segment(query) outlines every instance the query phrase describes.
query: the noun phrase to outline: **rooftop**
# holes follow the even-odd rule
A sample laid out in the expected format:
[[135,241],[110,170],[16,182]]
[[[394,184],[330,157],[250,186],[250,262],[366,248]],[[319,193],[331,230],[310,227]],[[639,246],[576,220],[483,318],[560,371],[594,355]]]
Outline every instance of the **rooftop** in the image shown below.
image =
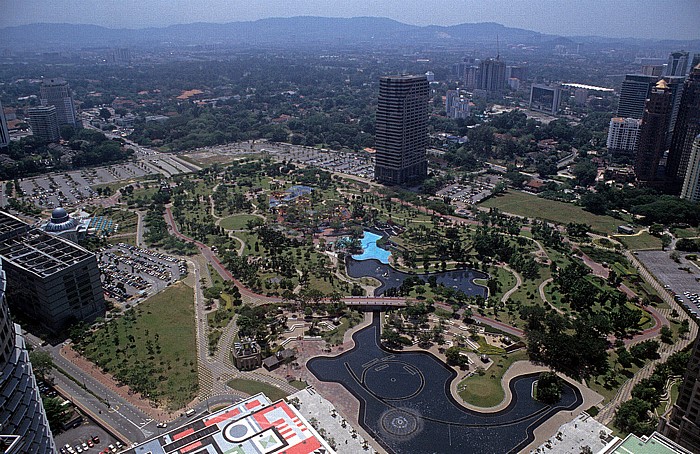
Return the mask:
[[90,252],[75,244],[59,237],[49,235],[37,229],[33,229],[20,236],[5,239],[0,242],[0,255],[3,260],[25,269],[41,277],[46,277],[67,268],[92,256]]
[[4,212],[0,212],[0,238],[2,238],[6,235],[11,235],[13,236],[23,229],[27,229],[29,228],[28,224],[27,224],[18,218],[8,213]]
[[605,454],[689,454],[691,453],[655,431],[651,436],[640,438],[633,434],[628,435],[620,444],[616,445],[613,449],[605,451]]
[[261,393],[207,416],[195,419],[180,427],[162,435],[147,441],[125,452],[129,454],[205,453],[266,454],[288,454],[335,453],[298,411],[283,400],[273,403]]

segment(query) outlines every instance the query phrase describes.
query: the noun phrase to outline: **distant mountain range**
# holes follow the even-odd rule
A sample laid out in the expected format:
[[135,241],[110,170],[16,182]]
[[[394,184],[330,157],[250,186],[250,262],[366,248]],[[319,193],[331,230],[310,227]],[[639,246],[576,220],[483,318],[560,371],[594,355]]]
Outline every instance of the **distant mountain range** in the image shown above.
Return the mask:
[[[131,46],[221,44],[255,46],[287,46],[352,45],[431,44],[457,45],[467,43],[495,43],[497,35],[502,43],[539,44],[553,44],[555,40],[592,43],[611,42],[641,44],[639,39],[630,40],[594,37],[572,37],[564,38],[523,29],[506,27],[496,23],[471,23],[449,26],[418,26],[405,24],[391,19],[370,17],[340,18],[304,17],[262,19],[255,21],[218,24],[210,23],[196,23],[170,26],[161,28],[127,29],[114,29],[92,25],[62,24],[35,24],[0,28],[0,48],[47,50],[53,49]],[[665,42],[694,49],[700,47],[700,41]]]

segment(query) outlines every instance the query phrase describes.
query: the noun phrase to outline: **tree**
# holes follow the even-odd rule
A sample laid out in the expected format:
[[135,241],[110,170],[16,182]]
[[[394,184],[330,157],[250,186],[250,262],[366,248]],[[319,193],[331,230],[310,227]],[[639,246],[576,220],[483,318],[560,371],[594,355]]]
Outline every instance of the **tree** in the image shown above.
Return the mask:
[[622,431],[634,433],[637,435],[649,435],[656,429],[656,420],[650,416],[651,404],[635,397],[631,399],[622,403],[616,412],[614,422],[615,426]]
[[43,398],[43,404],[51,430],[55,433],[59,432],[63,424],[68,420],[69,416],[68,409],[62,405],[59,399],[53,397]]
[[662,250],[665,250],[672,242],[672,237],[668,234],[664,234],[662,235],[661,236]]
[[667,344],[672,344],[673,342],[672,335],[672,331],[670,327],[668,326],[662,326],[660,333],[661,335],[661,341]]
[[99,114],[101,118],[105,121],[109,120],[110,119],[112,115],[110,111],[109,110],[105,108],[101,108],[99,111]]
[[592,161],[588,160],[583,160],[573,166],[572,173],[576,178],[578,184],[582,186],[589,186],[594,182],[597,175],[597,167]]
[[460,347],[449,347],[445,352],[446,359],[449,365],[457,366],[461,367],[468,363],[468,360],[466,356],[460,354]]
[[54,367],[54,363],[50,354],[47,352],[39,350],[35,350],[30,353],[29,357],[35,374],[43,380],[45,380],[50,372]]
[[539,377],[537,383],[537,389],[536,396],[539,401],[549,404],[554,404],[560,400],[563,388],[563,380],[553,372],[542,372]]

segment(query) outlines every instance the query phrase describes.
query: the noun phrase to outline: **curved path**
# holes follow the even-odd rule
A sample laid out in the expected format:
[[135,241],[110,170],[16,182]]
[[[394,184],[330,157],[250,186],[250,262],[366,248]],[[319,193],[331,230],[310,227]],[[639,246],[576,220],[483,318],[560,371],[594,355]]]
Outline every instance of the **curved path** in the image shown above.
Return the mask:
[[[254,304],[262,304],[272,302],[281,302],[281,298],[268,297],[251,291],[234,278],[213,253],[209,247],[180,233],[174,221],[170,208],[166,207],[166,220],[173,234],[186,241],[193,241],[205,258],[224,279],[233,281],[239,288],[243,299]],[[617,396],[604,407],[598,419],[605,423],[610,422],[618,405],[629,398],[632,386],[642,378],[651,374],[653,367],[658,361],[654,361],[641,370],[620,389]],[[656,322],[654,327],[644,331],[625,343],[629,344],[657,336],[660,329],[664,322],[668,323],[660,313],[652,308],[647,308]],[[508,333],[520,336],[524,334],[520,329],[501,322],[476,315],[474,319]],[[691,341],[687,340],[671,346],[663,346],[661,354],[664,360],[672,353],[681,349]],[[653,278],[635,259],[631,254],[627,254],[629,259],[639,268],[642,275],[647,282],[656,282]],[[225,374],[222,369],[230,369],[226,365],[213,368],[219,371],[212,371],[212,375],[217,374],[217,379],[211,378],[215,382],[220,381]],[[270,380],[267,375],[258,374],[249,376],[250,378],[265,381]],[[696,323],[691,323],[691,340],[697,332],[697,327]],[[362,298],[368,300],[385,301],[389,299],[397,300],[401,298]],[[529,436],[526,444],[532,442],[532,436]],[[665,292],[659,291],[661,295],[669,298]],[[676,307],[675,303],[671,298],[672,307]],[[447,424],[448,431],[453,424]],[[343,301],[353,301],[349,297]],[[282,384],[276,382],[275,387]],[[362,400],[359,407],[363,408]],[[219,351],[225,351],[228,349],[224,348]],[[596,263],[591,260],[591,264]]]
[[521,287],[523,282],[520,274],[514,270],[509,267],[508,265],[504,265],[503,268],[511,273],[515,276],[516,280],[514,287],[505,292],[500,302],[505,304],[514,293]]

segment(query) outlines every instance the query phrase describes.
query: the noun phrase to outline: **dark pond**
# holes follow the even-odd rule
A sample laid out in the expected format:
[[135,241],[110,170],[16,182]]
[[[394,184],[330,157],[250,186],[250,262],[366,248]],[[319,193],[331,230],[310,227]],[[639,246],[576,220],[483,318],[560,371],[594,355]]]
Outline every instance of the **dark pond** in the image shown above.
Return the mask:
[[474,283],[473,279],[487,279],[488,275],[479,271],[468,269],[456,270],[441,272],[418,274],[414,275],[399,271],[390,266],[375,259],[363,260],[357,260],[349,256],[346,260],[346,267],[348,275],[354,278],[371,277],[380,281],[381,285],[375,291],[375,296],[381,296],[387,289],[400,287],[405,279],[411,276],[416,276],[427,282],[429,276],[435,276],[438,284],[442,284],[446,287],[455,288],[470,296],[487,296],[487,288]]
[[379,334],[380,314],[375,312],[372,325],[354,334],[355,347],[335,357],[316,357],[307,362],[307,367],[320,380],[340,383],[360,401],[359,423],[390,452],[398,454],[455,453],[510,453],[522,449],[534,439],[533,430],[559,411],[573,410],[583,402],[578,390],[567,383],[564,387],[563,397],[558,404],[550,407],[531,398],[531,390],[537,375],[518,377],[509,384],[514,397],[507,408],[495,413],[481,413],[463,408],[451,397],[449,386],[456,373],[430,354],[421,352],[389,352],[380,347]]

